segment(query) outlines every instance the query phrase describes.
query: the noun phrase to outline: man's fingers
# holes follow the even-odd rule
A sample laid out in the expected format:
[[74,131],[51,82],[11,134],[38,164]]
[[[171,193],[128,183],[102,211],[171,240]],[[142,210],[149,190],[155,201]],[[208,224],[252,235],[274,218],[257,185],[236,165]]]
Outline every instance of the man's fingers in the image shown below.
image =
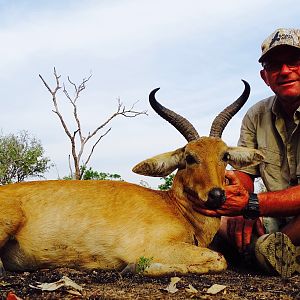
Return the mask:
[[235,176],[233,171],[228,171],[228,169],[225,173],[225,176],[226,178],[229,182],[229,184],[232,184],[232,179],[233,181]]
[[214,217],[220,216],[219,212],[216,210],[210,210],[202,208],[196,206],[194,207],[193,207],[195,211],[205,215],[207,216]]
[[253,230],[254,221],[252,220],[245,220],[243,231],[243,250],[246,251],[251,242],[251,238]]
[[235,242],[238,249],[241,252],[243,248],[243,232],[244,224],[243,220],[239,220],[236,222],[235,231]]
[[251,220],[247,220],[242,217],[235,217],[231,218],[227,218],[227,234],[228,238],[236,247],[239,251],[240,252],[247,250],[251,242],[251,240],[253,229],[254,224],[256,224],[256,221]]
[[226,174],[225,175],[228,180],[229,180],[230,184],[230,185],[234,185],[239,184],[239,180],[238,178],[233,171],[226,171]]
[[234,244],[235,244],[235,224],[236,222],[235,218],[228,218],[227,223],[227,235],[230,241]]
[[239,217],[235,217],[231,218],[228,218],[227,223],[227,235],[232,244],[236,246],[236,248],[240,251],[242,251],[243,233],[243,222],[241,222],[241,218]]
[[261,236],[264,234],[265,234],[265,229],[261,219],[259,219],[261,218],[257,219],[255,226],[256,230],[258,235]]

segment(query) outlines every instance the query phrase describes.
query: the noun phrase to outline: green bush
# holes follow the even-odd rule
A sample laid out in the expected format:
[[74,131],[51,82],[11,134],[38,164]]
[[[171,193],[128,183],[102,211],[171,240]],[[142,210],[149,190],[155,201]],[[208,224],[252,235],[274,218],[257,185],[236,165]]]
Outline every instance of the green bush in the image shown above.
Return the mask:
[[30,177],[43,177],[43,174],[52,166],[49,165],[50,159],[44,156],[44,150],[40,141],[34,138],[30,137],[26,131],[23,131],[18,134],[0,135],[0,184],[2,185],[15,182],[20,182]]
[[164,190],[168,190],[172,187],[173,181],[175,175],[173,174],[171,174],[163,178],[161,178],[159,179],[164,180],[164,183],[158,186],[158,189],[164,191]]
[[[84,171],[83,172],[82,180],[112,180],[123,181],[123,180],[119,174],[113,174],[102,172],[94,171],[91,167],[88,169],[85,168],[87,167],[81,166],[80,169]],[[68,176],[63,177],[64,180],[70,180],[75,179],[71,177],[70,175]]]

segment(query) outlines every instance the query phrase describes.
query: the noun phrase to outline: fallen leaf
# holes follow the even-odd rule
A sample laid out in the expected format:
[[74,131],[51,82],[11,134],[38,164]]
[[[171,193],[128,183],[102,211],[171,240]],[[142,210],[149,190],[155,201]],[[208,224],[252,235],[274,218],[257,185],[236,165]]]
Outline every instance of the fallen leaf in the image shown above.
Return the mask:
[[3,287],[8,286],[12,284],[9,283],[1,281],[0,284],[0,286],[5,286]]
[[[68,293],[75,296],[81,296],[83,295],[79,292],[75,290],[67,290]],[[74,298],[72,299],[76,299],[78,298]]]
[[191,293],[198,293],[198,290],[195,288],[190,284],[189,284],[188,288],[184,289],[188,292]]
[[176,285],[180,280],[180,278],[178,277],[172,277],[170,280],[170,284],[166,287],[168,288],[163,289],[170,293],[176,293],[178,290],[176,286]]
[[61,279],[55,282],[49,283],[41,283],[36,286],[30,285],[29,286],[33,288],[42,290],[43,291],[54,291],[64,286],[65,287],[70,287],[78,291],[82,291],[82,287],[77,284],[69,278],[65,276],[64,275]]
[[214,284],[209,288],[208,289],[206,293],[211,294],[216,294],[220,292],[226,288],[226,286],[224,285]]

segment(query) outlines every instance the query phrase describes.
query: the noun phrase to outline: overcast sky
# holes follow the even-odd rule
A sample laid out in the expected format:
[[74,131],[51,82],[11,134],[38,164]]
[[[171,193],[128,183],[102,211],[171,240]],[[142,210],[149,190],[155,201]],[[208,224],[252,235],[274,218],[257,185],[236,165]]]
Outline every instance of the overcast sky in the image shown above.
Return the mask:
[[[118,97],[127,108],[137,101],[135,108],[140,111],[147,110],[149,114],[133,118],[118,117],[108,125],[113,129],[98,145],[89,165],[98,171],[120,174],[125,180],[137,183],[144,179],[153,187],[162,181],[133,174],[131,170],[134,165],[142,160],[160,153],[173,150],[186,144],[184,138],[171,126],[152,111],[148,103],[149,91],[160,86],[157,98],[161,103],[188,118],[202,135],[208,135],[211,121],[218,112],[238,97],[243,90],[242,78],[251,84],[251,95],[246,105],[226,127],[223,137],[227,144],[236,146],[241,119],[248,108],[259,100],[272,94],[259,77],[260,66],[257,61],[260,54],[260,44],[271,32],[280,27],[299,27],[300,1],[253,0],[249,1],[231,0],[221,1],[179,0],[100,0],[96,1],[58,0],[44,1],[0,0],[0,87],[1,119],[0,128],[3,134],[14,133],[25,130],[41,141],[47,155],[55,165],[45,176],[50,180],[69,174],[68,159],[70,143],[53,111],[51,96],[38,77],[40,73],[51,87],[55,86],[53,71],[54,66],[71,93],[71,88],[67,84],[67,75],[77,84],[92,74],[85,90],[78,101],[79,114],[85,134],[101,124],[116,110]],[[74,131],[70,105],[60,92],[58,101],[70,129]]]

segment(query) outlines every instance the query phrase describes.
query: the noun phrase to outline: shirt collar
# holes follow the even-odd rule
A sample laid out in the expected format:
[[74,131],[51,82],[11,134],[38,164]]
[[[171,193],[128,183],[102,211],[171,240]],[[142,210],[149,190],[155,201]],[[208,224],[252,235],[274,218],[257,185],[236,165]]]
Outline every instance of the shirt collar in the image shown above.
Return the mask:
[[[277,118],[281,118],[283,117],[281,112],[279,103],[278,98],[277,96],[274,96],[274,99],[271,110],[272,110],[272,112]],[[299,123],[300,117],[300,105],[296,111],[295,110],[294,117],[294,121],[298,121]]]
[[277,96],[274,96],[274,100],[272,106],[272,113],[277,117],[281,117],[282,115],[280,111],[279,103],[278,98]]

